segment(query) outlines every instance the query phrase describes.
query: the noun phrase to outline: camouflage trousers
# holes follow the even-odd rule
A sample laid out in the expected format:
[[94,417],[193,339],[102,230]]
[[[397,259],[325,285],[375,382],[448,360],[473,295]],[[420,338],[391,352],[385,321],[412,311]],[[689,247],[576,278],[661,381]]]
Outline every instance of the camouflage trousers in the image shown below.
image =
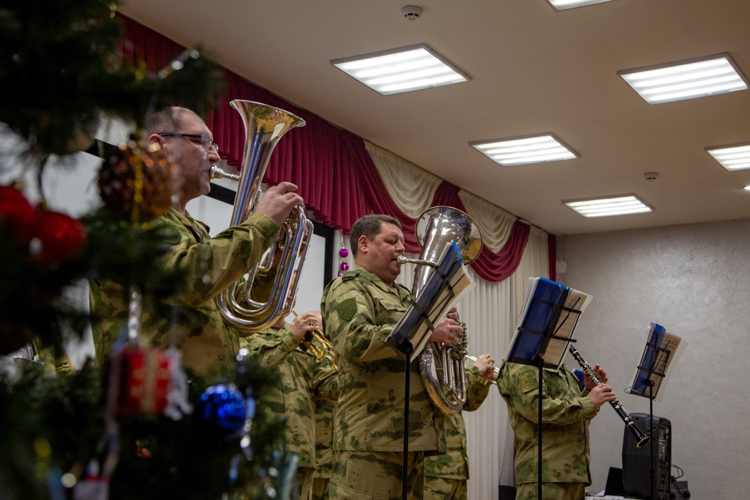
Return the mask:
[[314,468],[308,467],[298,467],[296,473],[296,478],[300,493],[299,500],[312,500],[312,489]]
[[425,476],[424,500],[467,500],[467,480]]
[[[556,483],[546,482],[542,484],[542,500],[584,500],[585,496],[585,485],[582,483]],[[537,483],[526,483],[517,486],[516,495],[516,500],[537,500],[538,494],[538,487]]]
[[312,500],[328,500],[329,498],[327,491],[328,486],[330,481],[330,477],[314,477],[313,481],[312,492]]
[[[328,497],[332,500],[398,500],[402,498],[402,474],[403,454],[399,452],[372,452],[344,451],[334,450],[332,475],[328,489]],[[407,467],[409,471],[407,481],[407,498],[411,500],[423,500],[425,452],[409,452],[407,462]]]

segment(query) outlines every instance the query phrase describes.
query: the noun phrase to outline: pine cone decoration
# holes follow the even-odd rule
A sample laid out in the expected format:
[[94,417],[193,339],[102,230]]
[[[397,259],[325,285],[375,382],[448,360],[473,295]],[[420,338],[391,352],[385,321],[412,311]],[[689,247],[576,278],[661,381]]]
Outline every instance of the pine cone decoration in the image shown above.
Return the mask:
[[158,144],[147,144],[142,140],[132,139],[126,143],[121,143],[115,148],[111,148],[105,155],[105,160],[99,172],[98,185],[101,197],[107,207],[124,220],[135,223],[146,223],[165,214],[172,203],[172,197],[177,189],[178,176],[175,168]]

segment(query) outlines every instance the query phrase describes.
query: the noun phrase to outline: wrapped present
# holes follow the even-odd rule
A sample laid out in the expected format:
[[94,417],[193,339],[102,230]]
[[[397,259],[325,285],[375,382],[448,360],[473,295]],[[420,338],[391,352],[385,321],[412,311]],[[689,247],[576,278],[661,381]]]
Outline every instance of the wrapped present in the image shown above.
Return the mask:
[[167,398],[170,387],[170,372],[169,359],[161,349],[143,347],[130,344],[113,355],[113,364],[112,381],[118,384],[116,388],[109,387],[117,392],[115,414],[120,415],[132,415],[136,414],[155,415],[162,414],[167,405]]

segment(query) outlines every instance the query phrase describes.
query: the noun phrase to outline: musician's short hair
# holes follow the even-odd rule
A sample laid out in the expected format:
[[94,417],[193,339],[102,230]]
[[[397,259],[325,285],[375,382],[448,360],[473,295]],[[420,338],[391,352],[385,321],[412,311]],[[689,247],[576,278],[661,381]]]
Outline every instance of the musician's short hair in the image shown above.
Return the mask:
[[363,234],[370,241],[374,240],[377,235],[381,233],[382,223],[388,223],[402,229],[401,223],[395,218],[387,215],[379,214],[372,214],[361,217],[353,224],[350,236],[350,244],[353,257],[356,257],[358,249],[358,240]]
[[153,134],[181,132],[178,130],[181,118],[186,115],[192,115],[199,116],[190,109],[175,106],[157,112],[153,112],[146,115],[144,123],[144,129],[146,138]]

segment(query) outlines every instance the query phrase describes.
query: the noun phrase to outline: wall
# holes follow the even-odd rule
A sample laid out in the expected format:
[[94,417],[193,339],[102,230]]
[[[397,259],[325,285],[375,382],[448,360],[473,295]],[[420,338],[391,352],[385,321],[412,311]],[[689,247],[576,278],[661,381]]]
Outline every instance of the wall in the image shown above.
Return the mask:
[[[682,338],[687,344],[654,406],[654,413],[670,420],[673,427],[672,462],[683,469],[693,498],[714,500],[747,498],[747,472],[750,468],[750,436],[746,423],[750,397],[742,384],[750,377],[749,301],[750,297],[750,220],[559,237],[558,259],[567,261],[567,273],[558,275],[558,281],[593,295],[594,299],[579,324],[577,349],[590,364],[600,363],[608,373],[610,382],[627,411],[649,413],[648,400],[624,393],[639,361],[649,323],[655,321]],[[609,467],[621,467],[623,422],[609,405],[605,405],[591,426],[593,491],[603,491]],[[572,369],[575,361],[569,358],[567,362]]]

